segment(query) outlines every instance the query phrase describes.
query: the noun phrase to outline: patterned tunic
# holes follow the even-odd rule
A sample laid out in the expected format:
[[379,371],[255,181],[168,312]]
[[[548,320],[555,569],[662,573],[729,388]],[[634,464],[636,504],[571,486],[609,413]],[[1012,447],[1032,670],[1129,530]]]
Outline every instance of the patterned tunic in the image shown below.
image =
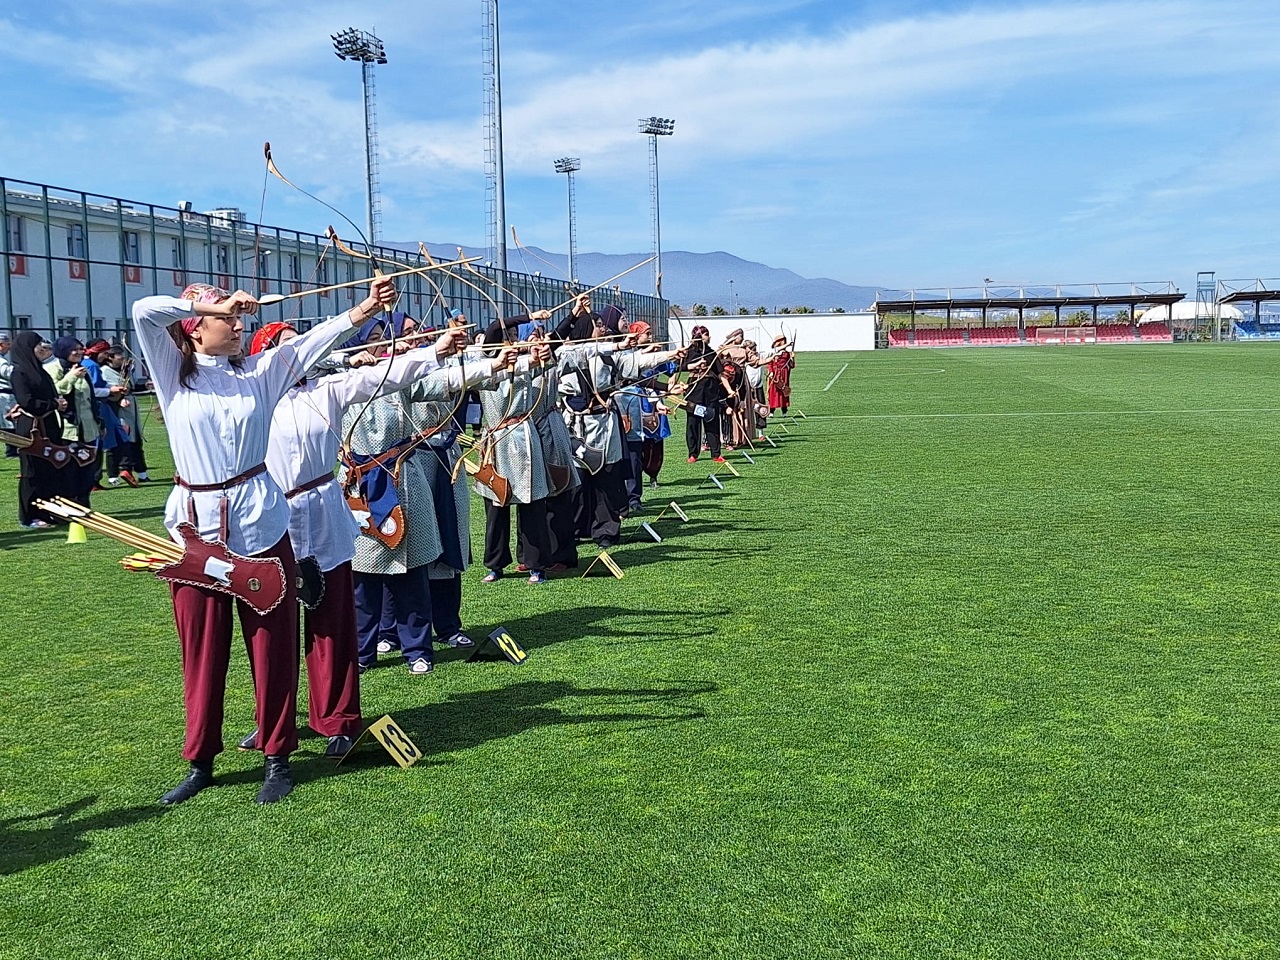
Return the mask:
[[[482,444],[491,444],[485,451],[497,473],[509,481],[512,501],[525,504],[543,499],[551,494],[551,485],[542,442],[538,435],[533,415],[528,415],[535,405],[541,407],[546,389],[542,369],[531,369],[528,356],[519,360],[513,377],[498,376],[480,388],[485,430]],[[475,489],[478,494],[496,502],[497,497],[489,488],[477,483]]]
[[[352,569],[366,574],[399,574],[429,564],[432,578],[452,577],[458,570],[441,561],[446,552],[460,554],[462,570],[470,560],[469,527],[469,493],[463,472],[452,483],[447,479],[460,453],[451,427],[445,427],[401,460],[396,478],[396,489],[405,518],[406,533],[394,550],[372,536],[359,536]],[[492,375],[492,361],[468,358],[460,363],[453,359],[412,386],[363,405],[348,408],[343,423],[343,433],[352,432],[350,444],[353,453],[374,457],[403,441],[433,429],[450,418],[467,391]],[[446,550],[437,520],[435,490],[442,490],[448,483],[457,517],[458,542]],[[345,467],[339,476],[345,481]]]
[[[564,413],[571,435],[578,443],[604,452],[604,465],[619,462],[623,456],[623,438],[622,425],[615,409],[602,406],[614,388],[626,382],[644,378],[650,370],[672,359],[678,351],[646,352],[642,349],[615,350],[615,344],[599,344],[594,355],[584,356],[578,352],[567,352],[561,363],[560,393],[566,400]],[[585,401],[586,410],[574,410]],[[584,379],[588,388],[584,394]]]

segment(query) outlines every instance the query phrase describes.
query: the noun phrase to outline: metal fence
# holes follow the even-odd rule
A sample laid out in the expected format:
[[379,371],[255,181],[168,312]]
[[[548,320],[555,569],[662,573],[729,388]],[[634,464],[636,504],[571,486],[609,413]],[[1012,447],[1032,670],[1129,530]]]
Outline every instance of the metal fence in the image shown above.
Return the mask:
[[[281,304],[264,307],[253,324],[285,319],[304,329],[319,318],[342,312],[364,295],[360,286],[316,294],[311,289],[364,278],[372,272],[368,259],[338,252],[325,236],[246,221],[240,211],[228,208],[196,213],[186,204],[170,207],[0,177],[0,221],[4,226],[0,252],[5,261],[0,322],[10,332],[29,328],[52,338],[61,335],[129,342],[131,303],[145,295],[176,295],[192,281],[256,293],[295,295]],[[470,271],[461,268],[402,278],[400,309],[430,325],[441,325],[449,309],[459,309],[480,326],[524,310],[556,307],[575,293],[566,281],[508,271],[503,278],[493,267],[476,263]],[[657,298],[610,288],[592,295],[597,308],[611,302],[624,307],[631,318],[650,321],[657,339],[666,339],[668,303]],[[384,272],[424,265],[419,253],[376,244],[372,249]],[[455,252],[438,246],[429,251],[438,262],[456,259]],[[365,254],[364,244],[348,244],[359,254]]]

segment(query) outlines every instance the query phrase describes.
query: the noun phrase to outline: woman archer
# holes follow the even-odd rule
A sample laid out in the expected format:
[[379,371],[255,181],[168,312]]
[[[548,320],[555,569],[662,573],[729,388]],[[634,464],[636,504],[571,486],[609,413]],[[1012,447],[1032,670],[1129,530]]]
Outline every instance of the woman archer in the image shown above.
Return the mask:
[[266,460],[272,412],[293,384],[345,334],[396,300],[392,282],[379,278],[371,282],[371,295],[347,313],[328,319],[278,349],[244,358],[242,314],[257,312],[257,299],[242,290],[231,294],[207,284],[190,284],[179,298],[152,295],[133,304],[133,320],[167,428],[175,467],[175,486],[167,501],[165,525],[176,540],[179,524],[191,523],[202,539],[224,541],[234,555],[277,559],[285,571],[282,601],[265,615],[223,593],[187,583],[171,583],[175,622],[182,649],[186,730],[183,757],[191,763],[187,777],[159,800],[165,806],[187,801],[213,782],[213,759],[222,751],[223,706],[235,607],[242,627],[254,679],[256,717],[266,756],[264,781],[256,799],[259,804],[280,801],[294,788],[287,758],[297,745],[296,703],[299,657],[294,555],[288,538],[289,512],[284,493],[267,471]]

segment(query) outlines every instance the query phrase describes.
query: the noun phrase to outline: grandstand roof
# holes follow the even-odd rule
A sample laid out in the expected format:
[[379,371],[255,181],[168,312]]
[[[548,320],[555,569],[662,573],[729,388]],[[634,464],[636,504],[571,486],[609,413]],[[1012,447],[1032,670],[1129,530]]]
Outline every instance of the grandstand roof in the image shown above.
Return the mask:
[[873,307],[877,314],[919,312],[924,310],[971,311],[976,310],[1113,306],[1169,305],[1183,300],[1185,295],[1176,289],[1172,283],[1154,284],[1085,284],[1011,288],[991,286],[977,288],[925,289],[900,292],[877,300]]
[[1221,281],[1219,285],[1219,303],[1256,302],[1280,300],[1280,280],[1272,279],[1259,279],[1247,281]]

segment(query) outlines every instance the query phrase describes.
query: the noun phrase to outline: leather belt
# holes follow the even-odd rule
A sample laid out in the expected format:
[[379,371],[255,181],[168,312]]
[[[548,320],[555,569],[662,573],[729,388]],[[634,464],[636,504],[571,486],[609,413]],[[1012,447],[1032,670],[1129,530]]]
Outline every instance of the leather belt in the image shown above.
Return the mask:
[[192,492],[202,492],[223,491],[239,485],[265,472],[267,468],[265,463],[261,463],[224,482],[207,484],[197,484],[189,483],[175,473],[174,478],[174,483]]
[[331,472],[315,478],[301,485],[290,490],[285,493],[286,499],[290,499],[304,492],[318,488],[336,479],[333,473]]

